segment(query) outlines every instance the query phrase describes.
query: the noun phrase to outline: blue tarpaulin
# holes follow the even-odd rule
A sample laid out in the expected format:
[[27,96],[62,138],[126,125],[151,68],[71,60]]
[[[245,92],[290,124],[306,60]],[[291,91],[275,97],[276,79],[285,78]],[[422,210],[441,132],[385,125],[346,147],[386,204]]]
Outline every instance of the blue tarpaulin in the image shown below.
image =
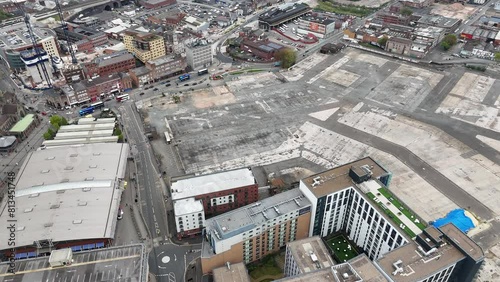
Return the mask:
[[450,222],[451,222],[458,228],[463,232],[465,233],[467,232],[474,227],[474,223],[473,222],[469,217],[465,215],[465,211],[462,209],[456,209],[448,213],[446,217],[439,219],[433,222],[432,225],[437,228],[442,226]]

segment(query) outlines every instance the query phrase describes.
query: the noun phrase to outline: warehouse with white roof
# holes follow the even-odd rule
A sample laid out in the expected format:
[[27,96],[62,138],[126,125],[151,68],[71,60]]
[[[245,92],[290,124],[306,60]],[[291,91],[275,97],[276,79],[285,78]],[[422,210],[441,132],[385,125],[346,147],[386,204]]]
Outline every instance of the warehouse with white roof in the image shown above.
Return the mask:
[[[30,152],[27,156],[14,182],[16,186],[15,200],[17,209],[15,214],[16,224],[16,258],[34,257],[47,254],[53,249],[70,248],[76,251],[105,247],[111,244],[115,236],[116,223],[124,180],[127,159],[129,155],[129,144],[116,144],[90,144],[49,148]],[[0,220],[7,223],[10,215],[7,205],[6,199],[1,203]],[[4,256],[10,256],[12,249],[7,240],[0,240],[0,249]],[[9,229],[1,228],[0,233],[1,238],[9,238]]]

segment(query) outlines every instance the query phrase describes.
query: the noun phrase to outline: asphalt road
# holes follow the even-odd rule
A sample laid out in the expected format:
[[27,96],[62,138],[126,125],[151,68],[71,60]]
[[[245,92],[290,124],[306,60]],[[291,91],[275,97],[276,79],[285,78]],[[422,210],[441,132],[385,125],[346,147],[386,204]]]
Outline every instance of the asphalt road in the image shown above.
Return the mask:
[[121,114],[120,119],[125,128],[125,135],[130,145],[137,169],[137,173],[136,178],[139,191],[138,196],[143,216],[147,227],[152,238],[152,248],[149,257],[149,262],[150,272],[156,276],[158,281],[167,281],[171,282],[184,281],[185,269],[187,264],[192,260],[200,256],[198,251],[201,245],[184,245],[180,246],[171,242],[166,213],[165,194],[165,187],[160,177],[156,160],[150,144],[144,134],[142,120],[136,110],[132,100],[121,103],[118,107]]

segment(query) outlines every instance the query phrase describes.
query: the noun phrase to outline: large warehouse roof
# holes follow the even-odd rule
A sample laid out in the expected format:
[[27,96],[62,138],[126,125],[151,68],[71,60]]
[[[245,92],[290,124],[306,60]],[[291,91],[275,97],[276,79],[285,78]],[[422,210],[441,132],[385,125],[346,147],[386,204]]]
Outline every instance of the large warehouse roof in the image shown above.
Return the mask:
[[256,184],[256,181],[251,170],[248,168],[239,169],[206,175],[205,175],[179,180],[171,184],[172,194],[172,199],[176,200],[220,191],[247,186]]
[[[16,211],[15,215],[16,223],[16,247],[31,246],[34,241],[50,239],[54,242],[104,238],[114,238],[115,226],[122,189],[115,189],[115,181],[92,181],[72,182],[29,188],[16,193]],[[4,201],[0,215],[0,220],[8,222],[10,213],[7,208],[7,202]],[[6,240],[0,240],[0,250],[11,248]],[[9,230],[1,227],[0,234],[3,238],[9,238]]]
[[[127,144],[118,144],[94,144],[49,148],[32,152],[27,157],[22,165],[15,183],[16,187],[15,201],[16,205],[16,247],[32,245],[34,241],[50,239],[54,242],[106,238],[114,238],[115,226],[122,190],[117,188],[120,183],[120,179],[124,177],[129,148]],[[10,215],[4,200],[0,213],[0,220],[7,222]],[[0,250],[10,248],[5,240],[0,240]],[[9,230],[0,228],[0,236],[7,238]]]
[[114,123],[103,123],[99,124],[85,124],[79,125],[81,124],[75,125],[69,125],[61,126],[59,130],[58,129],[58,133],[67,132],[86,131],[107,130],[111,129],[112,130],[114,129],[115,125]]
[[81,138],[102,137],[106,137],[111,136],[113,135],[113,131],[114,130],[110,129],[109,130],[105,130],[87,131],[66,132],[64,132],[55,134],[57,135],[53,138],[56,140],[70,139]]
[[17,191],[35,186],[43,186],[66,182],[72,182],[106,180],[111,180],[124,177],[126,162],[129,152],[129,148],[128,144],[113,143],[100,143],[96,144],[89,144],[69,146],[51,147],[29,153],[21,167],[15,184]]

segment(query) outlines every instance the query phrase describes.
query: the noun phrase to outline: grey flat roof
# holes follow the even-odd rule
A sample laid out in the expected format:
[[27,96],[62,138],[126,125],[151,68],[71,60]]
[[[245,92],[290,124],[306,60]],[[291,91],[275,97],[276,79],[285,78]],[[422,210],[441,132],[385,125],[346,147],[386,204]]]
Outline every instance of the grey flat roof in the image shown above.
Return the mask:
[[481,247],[459,229],[452,223],[449,223],[439,227],[439,230],[446,236],[455,243],[457,247],[461,249],[462,251],[473,259],[477,261],[484,259],[484,253]]
[[240,208],[206,220],[206,232],[217,231],[223,240],[229,238],[263,224],[272,219],[296,210],[300,210],[310,206],[309,200],[296,188],[262,200],[262,201]]
[[16,261],[16,274],[12,274],[8,273],[9,265],[6,263],[0,263],[0,282],[15,281],[21,281],[32,282],[36,281],[53,282],[86,281],[119,281],[138,282],[147,280],[148,270],[147,261],[142,260],[146,255],[146,251],[144,245],[133,245],[114,247],[103,249],[73,253],[73,258],[74,262],[68,266],[51,268],[49,264],[49,257],[43,257]]
[[41,143],[47,147],[58,147],[62,146],[79,145],[87,144],[102,143],[117,143],[118,141],[118,136],[106,136],[102,137],[90,137],[78,138],[66,139],[50,140],[46,140]]
[[213,274],[214,282],[250,282],[250,278],[248,272],[244,263],[240,262],[235,264],[230,264],[230,269],[226,266],[221,267],[213,270]]
[[116,120],[116,118],[80,118],[78,121],[78,125],[89,124],[105,124],[110,123],[115,124]]
[[[18,49],[23,47],[32,45],[31,41],[28,36],[27,28],[24,22],[21,22],[6,26],[0,28],[0,48],[13,49]],[[51,36],[55,38],[55,33],[51,29],[45,28],[40,28],[34,26],[33,29],[34,34],[38,42]]]
[[[45,239],[50,239],[54,242],[107,238],[114,238],[117,216],[122,190],[116,188],[117,182],[109,181],[90,181],[62,183],[25,189],[16,194],[15,200],[17,209],[15,215],[17,229],[16,234],[16,247],[32,246],[34,241]],[[7,207],[7,198],[4,199],[0,213],[0,220],[8,222],[10,214]],[[7,239],[10,231],[5,228],[0,228],[0,236]],[[6,240],[0,240],[0,250],[11,248]]]
[[114,123],[106,123],[104,124],[93,124],[73,125],[69,125],[61,126],[59,130],[58,129],[58,133],[67,132],[83,131],[100,130],[105,130],[114,129],[115,125]]
[[256,181],[250,168],[243,168],[239,169],[204,175],[178,180],[172,183],[171,187],[172,195],[172,200],[184,199],[185,198],[227,190],[256,184]]
[[318,270],[311,272],[294,276],[282,278],[283,279],[274,280],[274,282],[326,282],[330,282],[335,281],[333,277],[334,277],[333,272],[331,268],[323,268],[325,269]]
[[129,51],[119,51],[109,55],[97,57],[94,62],[100,67],[104,67],[105,66],[110,65],[129,60],[134,59],[134,56],[130,53],[127,52]]
[[55,140],[70,139],[80,138],[101,137],[107,137],[112,136],[113,132],[112,128],[107,130],[86,131],[68,132],[57,133],[55,137],[54,138]]
[[[303,179],[302,181],[314,195],[318,198],[353,186],[353,182],[349,174],[350,167],[357,168],[366,165],[370,166],[373,178],[378,178],[389,173],[384,168],[379,165],[376,161],[369,157],[368,157],[346,164],[337,167]],[[314,178],[320,178],[319,184],[313,187]]]
[[[429,276],[439,270],[456,263],[466,257],[462,252],[450,243],[438,247],[436,252],[432,253],[425,257],[419,250],[419,244],[414,241],[385,254],[374,262],[392,279],[401,282],[419,281]],[[395,274],[394,273],[396,269],[394,265],[401,261],[401,267],[402,271]]]
[[[328,268],[334,265],[334,263],[328,251],[325,246],[320,237],[316,236],[295,241],[287,244],[287,250],[289,250],[293,257],[298,267],[302,273],[306,273],[314,271],[323,268]],[[316,260],[318,263],[317,265]]]
[[124,177],[127,158],[129,154],[129,148],[128,144],[113,143],[98,143],[94,144],[88,144],[71,146],[53,147],[28,153],[26,158],[20,169],[15,182],[17,191],[35,186],[43,186],[65,182],[74,182],[85,181],[91,179],[95,181],[100,180],[113,180]]
[[370,259],[365,254],[361,254],[356,257],[352,259],[347,262],[362,279],[367,282],[386,282],[388,281],[385,277],[383,273],[378,269],[376,267]]

